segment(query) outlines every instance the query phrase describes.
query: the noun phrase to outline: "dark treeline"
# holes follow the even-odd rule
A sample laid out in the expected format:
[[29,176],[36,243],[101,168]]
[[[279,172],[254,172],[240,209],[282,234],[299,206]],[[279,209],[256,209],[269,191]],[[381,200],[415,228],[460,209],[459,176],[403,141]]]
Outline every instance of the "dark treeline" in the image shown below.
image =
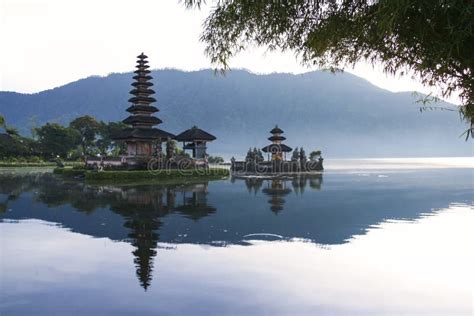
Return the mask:
[[101,155],[106,156],[123,154],[123,145],[116,143],[113,139],[113,135],[127,126],[120,122],[108,122],[98,121],[93,117],[86,115],[74,119],[66,126],[55,123],[47,123],[42,126],[33,128],[31,132],[32,136],[28,137],[21,136],[15,128],[8,126],[4,117],[0,115],[0,159],[7,161],[23,160],[30,161],[52,160],[58,158],[70,160],[78,160],[87,155]]

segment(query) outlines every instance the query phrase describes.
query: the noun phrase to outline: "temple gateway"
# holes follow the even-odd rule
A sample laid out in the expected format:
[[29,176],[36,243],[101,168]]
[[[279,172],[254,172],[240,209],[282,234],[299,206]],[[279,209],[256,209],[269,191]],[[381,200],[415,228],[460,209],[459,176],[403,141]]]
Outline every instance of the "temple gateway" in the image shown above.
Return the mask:
[[[128,101],[132,104],[125,110],[131,114],[122,121],[129,126],[113,137],[116,141],[124,143],[126,152],[123,156],[114,158],[87,157],[86,165],[90,167],[103,168],[112,167],[117,168],[140,169],[146,168],[150,159],[155,158],[161,162],[161,166],[168,168],[176,168],[182,160],[187,160],[186,166],[198,166],[207,167],[207,143],[216,139],[216,137],[205,131],[194,126],[176,136],[172,133],[155,127],[163,122],[155,115],[160,110],[151,104],[157,101],[153,96],[156,92],[151,89],[153,85],[146,54],[142,53],[137,57],[137,62],[134,79],[130,93],[132,96]],[[176,141],[183,142],[183,152],[191,150],[192,155],[177,154],[175,148]],[[166,150],[163,152],[163,144],[166,144]]]

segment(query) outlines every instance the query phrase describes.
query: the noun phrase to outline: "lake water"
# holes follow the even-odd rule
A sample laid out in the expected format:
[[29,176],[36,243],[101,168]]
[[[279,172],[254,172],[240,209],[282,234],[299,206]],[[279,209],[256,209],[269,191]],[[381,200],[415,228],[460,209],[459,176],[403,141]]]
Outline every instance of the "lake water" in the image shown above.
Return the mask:
[[472,157],[458,160],[342,160],[327,162],[327,169],[323,175],[290,179],[237,179],[178,185],[90,185],[77,180],[63,180],[50,173],[21,169],[0,171],[0,315],[346,315],[473,315],[474,258],[473,251],[474,210],[473,206],[474,166]]

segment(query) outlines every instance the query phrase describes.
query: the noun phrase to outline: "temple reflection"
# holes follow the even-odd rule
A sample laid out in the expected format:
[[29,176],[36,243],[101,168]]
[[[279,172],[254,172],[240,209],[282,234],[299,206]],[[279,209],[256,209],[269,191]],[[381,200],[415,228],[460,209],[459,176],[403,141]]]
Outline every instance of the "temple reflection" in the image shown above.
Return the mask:
[[269,201],[271,211],[276,214],[283,210],[283,207],[285,203],[285,199],[283,197],[287,195],[293,191],[286,187],[286,182],[282,180],[271,180],[267,182],[267,188],[262,189],[262,193],[270,197]]
[[[49,209],[69,205],[79,212],[92,215],[97,209],[108,209],[122,218],[122,227],[127,231],[125,236],[121,238],[127,240],[135,248],[132,252],[136,269],[136,274],[140,284],[146,291],[152,280],[153,269],[164,218],[170,214],[178,214],[195,222],[214,213],[218,210],[207,202],[208,191],[208,182],[162,186],[158,185],[92,185],[79,181],[62,179],[48,173],[42,174],[23,174],[10,175],[0,174],[0,214],[7,212],[10,203],[16,199],[23,192],[34,192],[34,199],[46,205]],[[313,189],[320,190],[322,181],[322,175],[312,176],[302,176],[295,178],[276,179],[254,178],[247,178],[243,181],[248,192],[257,195],[262,194],[269,197],[268,202],[273,213],[277,214],[284,209],[285,197],[291,193],[302,194],[307,186]],[[61,213],[55,213],[53,218],[44,218],[54,222],[63,222],[57,217]],[[107,223],[94,223],[89,220],[85,225],[104,225]],[[209,235],[219,232],[209,228]],[[175,231],[175,235],[171,240],[179,240]],[[72,225],[77,226],[79,222],[76,219]],[[233,184],[242,180],[232,179]],[[170,242],[170,237],[166,237],[166,242]],[[189,226],[182,229],[188,230]]]
[[158,233],[162,223],[161,218],[170,213],[179,213],[196,221],[216,211],[216,209],[208,205],[206,197],[208,183],[199,183],[197,184],[176,186],[174,187],[166,187],[144,186],[128,188],[127,187],[121,188],[117,187],[107,188],[107,192],[115,192],[115,201],[111,203],[110,209],[124,217],[125,221],[124,226],[130,230],[128,236],[132,245],[136,248],[132,253],[135,257],[134,262],[136,266],[136,273],[141,286],[146,290],[151,283],[155,256],[158,243],[160,237]]
[[107,208],[123,218],[123,227],[128,230],[126,238],[136,249],[132,252],[136,269],[136,274],[141,286],[146,290],[151,284],[154,262],[160,237],[159,232],[162,225],[162,218],[171,213],[176,213],[196,221],[213,213],[217,210],[207,203],[208,182],[192,184],[169,186],[149,185],[133,186],[89,185],[79,181],[65,181],[50,174],[38,174],[34,175],[0,175],[0,214],[7,212],[10,202],[16,199],[23,191],[35,191],[35,198],[50,207],[56,207],[68,204],[74,207],[77,211],[89,214],[100,208]]
[[244,181],[246,187],[248,192],[256,195],[261,192],[271,198],[267,201],[270,205],[270,209],[273,213],[277,214],[284,209],[285,201],[284,197],[293,192],[296,194],[302,195],[307,187],[313,190],[321,190],[324,175],[320,174],[306,175],[302,174],[294,177],[279,177],[275,178],[255,177],[232,178],[231,181],[234,183],[240,180]]
[[418,182],[431,183],[433,179],[426,175],[421,180],[409,173],[392,174],[384,178],[353,175],[324,174],[328,188],[323,188],[323,175],[269,178],[262,177],[242,178],[232,178],[228,181],[186,183],[163,185],[150,183],[121,185],[105,185],[89,184],[80,180],[60,178],[50,173],[0,173],[0,221],[7,220],[11,222],[26,219],[36,219],[49,223],[55,223],[74,232],[95,237],[128,242],[134,247],[132,252],[137,278],[141,287],[148,289],[151,284],[158,254],[161,248],[171,248],[179,244],[200,244],[213,246],[248,245],[246,236],[251,235],[277,234],[285,240],[300,238],[322,245],[344,244],[355,235],[364,234],[367,230],[388,219],[413,220],[447,206],[454,202],[464,203],[471,200],[472,190],[459,190],[450,185],[454,181],[470,188],[471,178],[463,172],[455,173],[450,171],[448,182],[436,181],[436,186],[422,194],[415,194]]

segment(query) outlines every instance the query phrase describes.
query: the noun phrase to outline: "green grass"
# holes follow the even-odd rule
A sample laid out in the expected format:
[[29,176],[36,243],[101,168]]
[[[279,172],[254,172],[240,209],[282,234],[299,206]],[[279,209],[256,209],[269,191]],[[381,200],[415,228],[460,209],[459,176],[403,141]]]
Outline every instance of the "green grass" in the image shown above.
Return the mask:
[[229,176],[229,170],[220,168],[212,169],[180,170],[163,170],[159,172],[151,172],[147,170],[110,171],[94,171],[76,168],[54,168],[53,173],[69,177],[84,176],[86,181],[119,183],[124,182],[144,182],[156,181],[169,183],[170,182],[176,182],[173,180],[179,180],[179,182],[201,180],[211,180],[224,178]]
[[71,168],[65,167],[67,168],[57,168],[53,169],[53,173],[69,177],[82,176],[84,176],[86,172],[86,170],[85,169],[75,168]]
[[[4,161],[0,161],[0,167],[12,167],[16,168],[21,167],[54,167],[58,165],[54,162],[18,162]],[[80,162],[65,162],[63,163],[67,166],[75,166],[83,164]]]
[[55,163],[43,162],[0,162],[0,167],[16,167],[14,168],[21,167],[49,167],[56,166],[56,164]]

